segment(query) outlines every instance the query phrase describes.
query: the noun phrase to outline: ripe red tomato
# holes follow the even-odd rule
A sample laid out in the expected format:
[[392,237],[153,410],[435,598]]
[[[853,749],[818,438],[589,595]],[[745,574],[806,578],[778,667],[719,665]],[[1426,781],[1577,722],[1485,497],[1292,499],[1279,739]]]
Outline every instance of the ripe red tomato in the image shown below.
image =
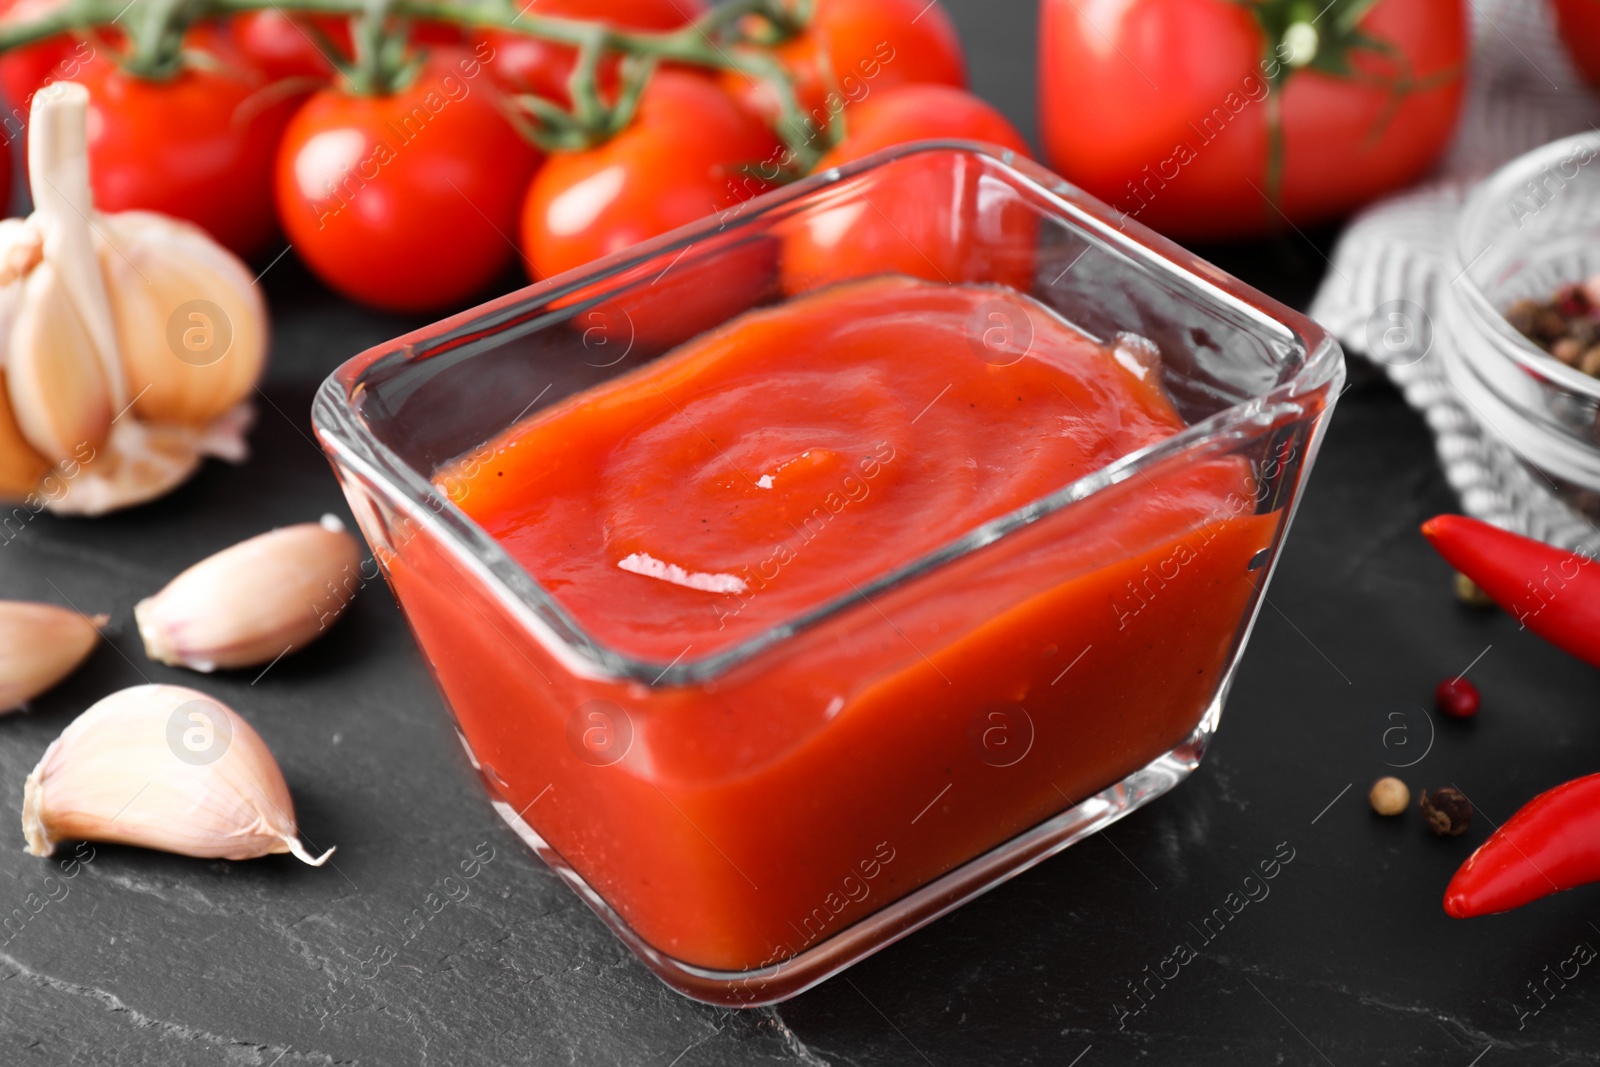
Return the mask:
[[434,49],[412,82],[392,95],[356,97],[335,86],[319,91],[298,111],[284,136],[276,167],[277,210],[290,242],[309,267],[330,286],[356,300],[379,308],[418,312],[458,305],[488,284],[513,254],[512,240],[520,198],[541,156],[516,133],[503,113],[497,87],[485,75],[481,57],[456,47]]
[[[489,68],[499,82],[512,92],[536,94],[566,106],[570,104],[567,82],[575,64],[576,50],[567,46],[518,33],[486,30],[478,36],[492,46],[495,56]],[[621,30],[668,31],[685,25],[706,11],[707,0],[540,0],[530,13],[553,17],[596,21]],[[602,63],[600,74],[602,87],[614,86],[618,59],[609,55]]]
[[[19,128],[25,124],[28,104],[36,91],[51,82],[74,80],[85,63],[104,51],[116,57],[128,49],[126,37],[116,26],[99,26],[81,38],[70,34],[63,34],[0,54],[0,87],[12,109],[12,125]],[[231,62],[242,55],[253,67],[271,75],[271,70],[257,61],[259,57],[235,38],[230,22],[209,19],[196,22],[185,36],[184,47],[190,51],[225,53]],[[10,21],[25,21],[41,16],[59,5],[59,0],[0,0],[0,16]],[[253,16],[240,16],[241,22]]]
[[[530,273],[536,280],[569,270],[736,205],[767,187],[739,169],[742,164],[758,164],[775,159],[781,149],[772,131],[710,79],[666,68],[653,74],[632,124],[609,142],[581,152],[554,154],[530,186],[522,215],[523,250]],[[769,241],[734,246],[703,266],[693,262],[685,271],[665,262],[633,279],[642,283],[633,294],[598,309],[613,335],[626,336],[647,347],[662,347],[685,339],[756,302],[768,289],[774,272],[775,251]]]
[[[420,46],[451,45],[464,45],[467,41],[468,34],[459,23],[432,19],[418,19],[411,26],[410,39],[413,44]],[[530,3],[542,3],[542,0],[525,0]]]
[[[351,40],[348,20],[340,17],[320,16],[292,16],[281,10],[274,8],[242,14],[231,20],[231,30],[239,48],[257,68],[273,80],[294,77],[330,80],[335,74],[335,63],[351,56]],[[299,18],[306,18],[306,24],[300,23]]]
[[[0,88],[12,110],[8,127],[24,124],[31,95],[48,81],[73,79],[81,65],[94,55],[100,43],[87,39],[79,40],[67,33],[0,54]],[[45,15],[59,5],[59,0],[0,0],[0,15],[11,21],[26,21]]]
[[207,45],[217,63],[190,67],[166,81],[147,81],[124,72],[103,48],[84,63],[72,79],[89,89],[89,164],[96,206],[104,211],[152,210],[195,222],[233,251],[247,257],[263,250],[274,234],[271,169],[278,142],[299,101],[273,91],[267,78],[217,37]]
[[1031,152],[1023,136],[996,108],[965,90],[934,84],[917,84],[892,88],[873,95],[847,113],[848,136],[818,164],[817,170],[833,168],[891,146],[926,139],[958,139],[977,140],[1009,148],[1031,158]]
[[[837,281],[893,272],[935,281],[1000,283],[1025,291],[1032,285],[1036,229],[1034,213],[1000,187],[981,181],[980,165],[968,158],[933,153],[910,157],[843,187],[837,203],[802,215],[784,241],[782,268],[784,291],[794,294]],[[848,112],[849,133],[818,167],[827,170],[893,145],[928,139],[982,140],[1029,155],[1021,134],[994,108],[963,90],[925,83],[877,91]]]
[[632,124],[615,138],[590,150],[555,153],[530,186],[522,215],[523,250],[535,279],[561,273],[741,202],[766,187],[740,171],[741,164],[758,164],[774,159],[781,149],[772,132],[710,79],[674,70],[659,70],[651,79]]
[[[879,90],[901,84],[934,83],[964,88],[967,83],[964,54],[954,23],[936,0],[816,0],[811,22],[804,32],[777,47],[776,55],[794,74],[796,95],[817,129],[826,129],[832,113]],[[724,75],[725,83],[753,109],[774,122],[778,115],[777,101],[768,84],[731,70]]]
[[[1269,200],[1269,80],[1288,51],[1269,49],[1253,6],[1224,0],[1129,0],[1115,8],[1114,17],[1094,16],[1075,0],[1042,0],[1039,104],[1045,152],[1056,170],[1088,191],[1161,231],[1188,237],[1242,236],[1270,231],[1284,222]],[[1352,50],[1348,61],[1362,78],[1337,77],[1307,65],[1288,74],[1280,91],[1284,165],[1277,208],[1295,225],[1331,219],[1421,176],[1451,139],[1462,99],[1469,30],[1463,0],[1381,0],[1359,22],[1360,30],[1400,51],[1405,67],[1371,50]],[[1389,89],[1408,67],[1415,83],[1397,93]]]
[[1584,78],[1591,85],[1600,87],[1600,0],[1552,0],[1560,34],[1570,56]]

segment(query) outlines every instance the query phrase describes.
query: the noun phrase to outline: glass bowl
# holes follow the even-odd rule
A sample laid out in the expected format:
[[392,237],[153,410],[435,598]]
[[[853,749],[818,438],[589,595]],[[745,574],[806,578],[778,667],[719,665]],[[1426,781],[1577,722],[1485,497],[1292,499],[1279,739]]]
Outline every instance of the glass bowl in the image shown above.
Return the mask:
[[[756,1006],[791,997],[1164,793],[1195,769],[1210,737],[1345,371],[1338,345],[1320,328],[1022,158],[962,142],[927,142],[890,150],[751,200],[731,211],[377,347],[345,363],[319,390],[313,420],[376,559],[394,590],[496,810],[667,985],[702,1002]],[[836,237],[878,214],[934,243],[845,266],[866,273],[883,261],[929,276],[1001,274],[1083,334],[1143,351],[1188,428],[1051,491],[916,558],[897,559],[849,593],[723,648],[646,661],[603,642],[463,511],[465,486],[449,475],[491,458],[503,432],[551,404],[649,364],[677,342],[750,306],[783,302],[777,249],[795,232]],[[1192,508],[1196,479],[1230,487]],[[929,197],[930,181],[957,199]]]
[[1594,493],[1600,492],[1600,380],[1562,363],[1522,335],[1507,320],[1504,313],[1520,299],[1549,300],[1562,285],[1583,280],[1600,271],[1600,134],[1592,131],[1549,143],[1506,164],[1469,195],[1458,218],[1445,298],[1447,343],[1441,347],[1447,376],[1478,421],[1557,488],[1558,494],[1580,510],[1594,512]]

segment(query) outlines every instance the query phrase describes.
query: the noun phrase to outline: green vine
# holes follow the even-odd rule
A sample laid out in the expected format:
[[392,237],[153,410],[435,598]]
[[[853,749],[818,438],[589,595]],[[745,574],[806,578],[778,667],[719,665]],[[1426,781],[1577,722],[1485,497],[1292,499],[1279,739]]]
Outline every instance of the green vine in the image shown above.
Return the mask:
[[[727,0],[680,29],[660,33],[622,30],[591,22],[529,13],[511,0],[140,0],[124,66],[144,78],[169,78],[183,66],[181,42],[188,27],[198,20],[272,9],[290,14],[352,17],[356,55],[345,76],[352,91],[382,95],[405,83],[411,63],[402,26],[419,21],[445,22],[467,28],[520,34],[574,47],[580,57],[569,84],[574,108],[569,112],[543,100],[520,98],[535,120],[534,135],[548,146],[572,148],[603,141],[625,126],[654,67],[662,62],[739,72],[771,85],[780,110],[777,129],[799,165],[810,168],[830,146],[818,143],[786,68],[765,48],[803,30],[810,15],[811,0]],[[63,34],[86,34],[119,22],[127,7],[126,0],[66,0],[42,16],[26,20],[0,20],[0,53]],[[607,53],[622,56],[623,85],[617,101],[606,105],[598,88],[598,72]]]

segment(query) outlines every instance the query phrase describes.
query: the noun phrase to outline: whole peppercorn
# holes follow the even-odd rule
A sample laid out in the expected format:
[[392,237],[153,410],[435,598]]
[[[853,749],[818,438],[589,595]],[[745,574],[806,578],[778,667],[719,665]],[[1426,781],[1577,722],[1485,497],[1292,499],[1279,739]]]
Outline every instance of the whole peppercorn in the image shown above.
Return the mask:
[[1480,694],[1472,683],[1463,678],[1440,682],[1435,691],[1436,705],[1441,713],[1454,718],[1463,719],[1473,717],[1479,709],[1481,702]]
[[1378,779],[1373,785],[1369,793],[1369,803],[1376,813],[1383,816],[1395,816],[1404,812],[1409,805],[1410,793],[1405,783],[1397,778],[1390,776]]
[[1531,337],[1535,334],[1537,322],[1541,312],[1541,306],[1537,300],[1525,298],[1514,302],[1505,312],[1505,317],[1510,325],[1524,335]]
[[1421,795],[1420,808],[1430,829],[1438,836],[1460,836],[1470,825],[1473,814],[1472,805],[1460,791],[1452,787],[1445,787],[1431,792],[1424,790]]
[[1555,341],[1551,346],[1550,353],[1562,362],[1572,366],[1578,365],[1585,351],[1584,347],[1578,339],[1568,336]]
[[1562,287],[1556,294],[1556,303],[1561,313],[1569,317],[1575,317],[1587,314],[1591,308],[1585,289],[1582,285],[1573,284]]

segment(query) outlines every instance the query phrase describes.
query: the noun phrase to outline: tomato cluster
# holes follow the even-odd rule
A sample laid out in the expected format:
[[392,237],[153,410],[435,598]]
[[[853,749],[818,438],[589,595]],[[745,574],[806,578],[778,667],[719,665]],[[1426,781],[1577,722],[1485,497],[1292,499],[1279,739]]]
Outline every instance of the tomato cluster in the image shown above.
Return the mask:
[[[527,136],[511,100],[523,93],[569,109],[577,50],[569,45],[510,31],[465,32],[445,24],[413,28],[411,61],[385,91],[363,93],[338,72],[352,54],[351,26],[340,17],[287,15],[276,8],[189,27],[184,47],[210,55],[154,78],[134,74],[120,62],[126,43],[114,30],[83,39],[51,39],[0,56],[0,84],[13,107],[6,132],[23,133],[30,94],[52,80],[77,80],[91,90],[91,167],[97,204],[105,210],[150,209],[193,220],[241,255],[266,260],[288,244],[327,285],[364,304],[411,313],[460,306],[481,292],[517,256],[535,280],[561,273],[720,210],[801,174],[800,159],[832,166],[894,143],[933,136],[975,138],[1027,151],[1019,135],[999,113],[965,91],[965,61],[952,21],[929,0],[815,0],[805,25],[778,42],[729,44],[734,52],[760,51],[787,73],[794,103],[785,114],[771,82],[738,70],[667,63],[650,73],[627,124],[607,139],[542,152]],[[540,0],[539,15],[603,22],[625,31],[671,32],[706,13],[709,0]],[[782,268],[794,288],[822,277],[818,262],[839,253],[890,262],[880,247],[896,220],[884,217],[856,230],[849,249],[828,249],[798,234]],[[594,71],[598,96],[613,103],[622,95],[623,66],[608,54]],[[932,256],[959,274],[963,249],[943,247]],[[796,104],[813,152],[795,149]],[[10,18],[45,0],[0,0]]]

